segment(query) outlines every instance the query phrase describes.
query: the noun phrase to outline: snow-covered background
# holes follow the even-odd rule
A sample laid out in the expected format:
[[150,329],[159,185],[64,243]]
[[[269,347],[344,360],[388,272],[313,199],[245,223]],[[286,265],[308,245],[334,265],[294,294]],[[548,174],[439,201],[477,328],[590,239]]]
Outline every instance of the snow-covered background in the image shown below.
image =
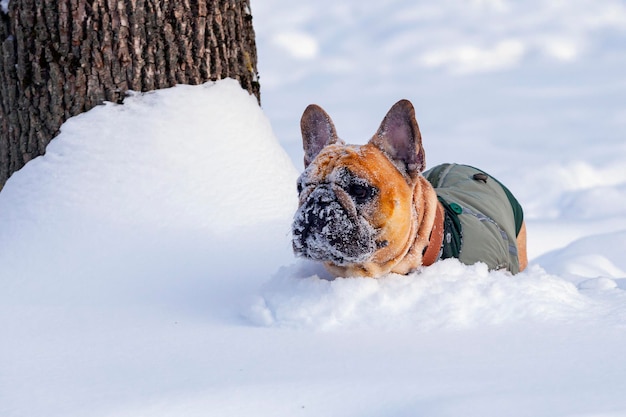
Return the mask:
[[[231,80],[195,87],[183,86],[128,98],[124,105],[107,104],[68,121],[46,153],[13,176],[0,194],[0,416],[9,416],[551,416],[626,416],[626,136],[626,51],[626,6],[622,1],[598,0],[509,2],[501,0],[414,2],[252,0],[263,97],[263,110]],[[292,258],[289,223],[296,204],[295,180],[301,168],[299,118],[307,103],[318,102],[333,116],[340,135],[349,142],[365,143],[390,106],[401,97],[414,101],[430,166],[448,160],[480,166],[506,183],[526,207],[531,267],[515,277],[446,260],[409,277],[328,280],[320,266]]]

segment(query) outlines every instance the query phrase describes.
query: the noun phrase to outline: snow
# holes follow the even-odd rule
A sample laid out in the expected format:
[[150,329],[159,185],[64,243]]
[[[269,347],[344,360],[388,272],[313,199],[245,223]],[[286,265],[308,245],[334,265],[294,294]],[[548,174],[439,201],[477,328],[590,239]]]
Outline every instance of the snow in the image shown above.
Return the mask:
[[445,49],[434,51],[424,54],[421,58],[422,63],[425,67],[436,68],[440,68],[452,73],[461,74],[466,73],[489,72],[517,65],[525,53],[525,45],[517,39],[506,39],[487,49],[479,48],[471,45],[461,46],[449,49]]
[[595,309],[592,300],[581,295],[574,285],[561,278],[549,275],[537,266],[515,277],[505,272],[489,273],[486,265],[480,264],[467,267],[456,260],[445,260],[409,278],[392,274],[382,279],[352,278],[330,281],[316,275],[303,280],[293,280],[294,276],[303,276],[294,267],[284,269],[265,286],[261,296],[251,310],[251,318],[260,324],[283,327],[308,328],[325,330],[362,328],[367,329],[405,329],[422,332],[473,327],[478,324],[497,325],[521,322],[529,323],[567,320],[582,320]]
[[[131,95],[123,105],[106,104],[68,121],[45,153],[13,176],[0,193],[0,415],[10,417],[38,415],[52,416],[322,416],[626,416],[626,257],[626,170],[624,55],[625,10],[621,1],[533,2],[486,1],[427,3],[409,1],[288,3],[284,0],[267,0],[252,6],[259,48],[264,110],[232,80]],[[297,205],[296,180],[303,164],[298,121],[306,105],[316,101],[331,114],[341,137],[351,143],[366,143],[393,102],[406,97],[414,102],[429,166],[445,161],[479,165],[509,186],[526,209],[531,267],[519,275],[488,271],[485,265],[464,266],[454,260],[443,261],[408,277],[331,279],[320,264],[293,258],[290,227]],[[281,33],[304,34],[282,45],[274,42]],[[443,56],[432,66],[423,57]]]
[[273,41],[276,45],[282,48],[296,59],[307,60],[313,59],[318,55],[319,47],[316,40],[307,33],[297,32],[283,32],[275,34]]

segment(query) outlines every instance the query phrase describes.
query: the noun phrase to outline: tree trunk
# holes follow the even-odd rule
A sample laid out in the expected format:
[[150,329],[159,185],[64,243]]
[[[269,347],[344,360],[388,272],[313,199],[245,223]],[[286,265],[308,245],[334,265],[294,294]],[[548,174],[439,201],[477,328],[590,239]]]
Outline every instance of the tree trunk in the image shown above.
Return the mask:
[[255,40],[248,0],[10,0],[8,15],[0,12],[0,190],[11,174],[31,159],[44,153],[46,145],[56,134],[64,121],[105,101],[122,102],[127,90],[144,91],[170,87],[176,84],[196,84],[228,77],[237,79],[243,87],[260,100],[260,88],[257,77]]

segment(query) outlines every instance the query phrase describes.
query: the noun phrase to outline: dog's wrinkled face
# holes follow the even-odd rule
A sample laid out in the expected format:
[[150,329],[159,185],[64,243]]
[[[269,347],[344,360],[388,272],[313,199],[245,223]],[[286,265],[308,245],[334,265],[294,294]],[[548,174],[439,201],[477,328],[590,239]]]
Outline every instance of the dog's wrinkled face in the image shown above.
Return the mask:
[[357,177],[346,168],[339,168],[321,176],[312,169],[302,174],[298,182],[301,204],[295,216],[293,228],[293,243],[295,254],[321,261],[330,261],[338,265],[364,262],[373,254],[377,247],[376,236],[377,232],[360,212],[367,210],[365,206],[372,206],[378,190],[362,179]]
[[[292,230],[295,255],[341,267],[355,266],[362,269],[364,275],[368,275],[366,264],[384,264],[406,250],[412,231],[412,200],[415,176],[423,166],[423,152],[416,151],[415,144],[419,138],[419,130],[409,122],[414,119],[412,106],[400,101],[388,114],[377,134],[368,144],[360,146],[346,145],[337,137],[333,123],[322,109],[314,105],[309,106],[303,116],[301,124],[305,151],[305,170],[298,179],[299,207],[295,215]],[[404,143],[408,139],[413,139],[413,147]]]
[[[297,255],[320,261],[328,261],[340,266],[365,263],[374,258],[376,253],[388,247],[390,243],[386,236],[389,227],[408,229],[407,225],[398,214],[410,208],[404,206],[410,203],[410,189],[396,168],[376,149],[370,145],[359,147],[336,144],[325,148],[318,156],[313,164],[309,165],[298,180],[298,188],[300,195],[300,206],[295,216],[293,227],[293,242],[294,250]],[[373,169],[377,165],[382,165],[388,174],[382,175]],[[401,186],[389,187],[386,183],[394,181]],[[388,222],[398,216],[395,222]]]

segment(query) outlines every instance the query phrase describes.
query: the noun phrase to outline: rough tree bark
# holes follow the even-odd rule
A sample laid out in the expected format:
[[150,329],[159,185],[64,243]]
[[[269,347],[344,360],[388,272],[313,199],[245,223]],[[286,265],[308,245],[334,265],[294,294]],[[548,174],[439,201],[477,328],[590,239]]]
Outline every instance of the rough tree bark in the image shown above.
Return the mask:
[[46,145],[54,137],[65,120],[106,101],[121,102],[127,90],[144,91],[170,87],[176,84],[196,84],[228,77],[238,79],[241,85],[260,100],[255,39],[248,0],[10,0],[8,15],[0,11],[0,190],[11,174],[31,159],[44,153]]

